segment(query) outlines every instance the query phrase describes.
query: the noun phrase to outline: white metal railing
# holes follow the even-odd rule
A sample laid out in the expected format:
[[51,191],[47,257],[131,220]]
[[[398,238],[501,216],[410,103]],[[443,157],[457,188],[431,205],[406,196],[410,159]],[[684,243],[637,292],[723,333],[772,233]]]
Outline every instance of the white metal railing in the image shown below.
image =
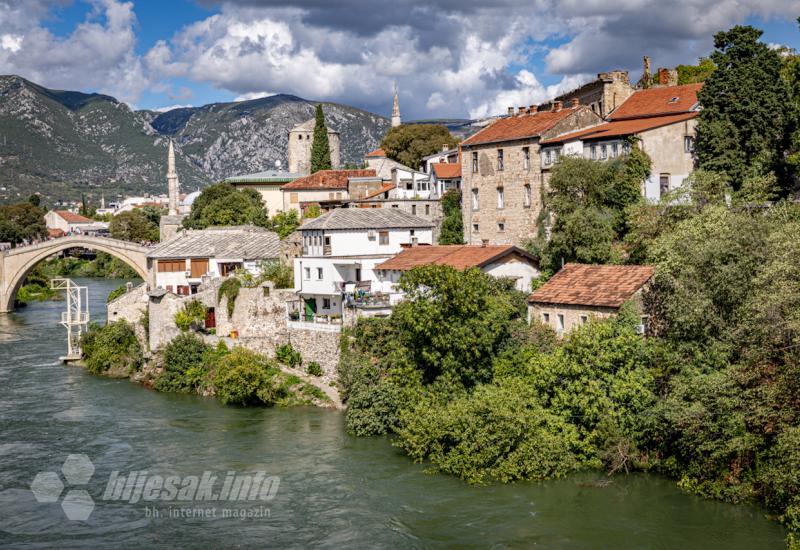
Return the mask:
[[325,323],[313,321],[299,320],[287,320],[287,325],[290,329],[309,330],[324,332],[340,332],[342,327],[341,320],[337,323]]

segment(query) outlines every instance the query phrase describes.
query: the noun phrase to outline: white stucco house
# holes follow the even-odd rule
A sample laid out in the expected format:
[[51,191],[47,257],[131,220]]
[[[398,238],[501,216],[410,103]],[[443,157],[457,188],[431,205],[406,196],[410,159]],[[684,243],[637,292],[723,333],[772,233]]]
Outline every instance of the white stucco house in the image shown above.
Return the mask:
[[298,299],[288,310],[290,321],[313,324],[341,324],[345,305],[356,307],[387,307],[393,298],[379,291],[384,288],[375,272],[375,266],[384,262],[408,246],[432,243],[433,223],[397,209],[342,208],[333,210],[317,218],[306,221],[299,229],[302,235],[302,256],[294,259],[294,289]]
[[280,256],[280,239],[276,233],[254,226],[235,226],[182,231],[173,238],[156,246],[147,256],[155,275],[155,287],[181,295],[195,294],[204,277],[224,277],[238,270],[242,269],[254,274],[259,274],[262,261],[278,261]]

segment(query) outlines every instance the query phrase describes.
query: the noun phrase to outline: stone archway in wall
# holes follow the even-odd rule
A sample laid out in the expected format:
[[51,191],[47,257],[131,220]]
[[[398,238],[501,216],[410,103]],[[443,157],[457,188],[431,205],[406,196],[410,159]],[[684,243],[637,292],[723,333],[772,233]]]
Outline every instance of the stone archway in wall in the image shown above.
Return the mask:
[[146,282],[150,283],[147,255],[150,249],[133,243],[98,237],[82,237],[78,236],[56,239],[35,245],[8,250],[3,252],[0,258],[2,265],[0,269],[0,313],[13,311],[15,299],[18,291],[26,277],[38,264],[49,257],[62,251],[74,248],[85,248],[98,252],[104,252],[122,261],[134,269],[139,276]]

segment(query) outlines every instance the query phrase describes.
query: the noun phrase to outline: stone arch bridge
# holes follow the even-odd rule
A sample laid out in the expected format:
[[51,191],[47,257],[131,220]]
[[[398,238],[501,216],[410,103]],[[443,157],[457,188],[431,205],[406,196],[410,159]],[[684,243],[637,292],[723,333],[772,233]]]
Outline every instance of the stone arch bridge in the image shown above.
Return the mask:
[[37,244],[10,249],[0,252],[0,314],[13,311],[15,298],[18,290],[28,273],[40,262],[48,257],[61,251],[73,248],[84,248],[107,253],[121,260],[133,268],[144,281],[150,283],[150,272],[147,256],[150,249],[134,243],[108,238],[84,236],[79,235],[59,238],[45,241]]

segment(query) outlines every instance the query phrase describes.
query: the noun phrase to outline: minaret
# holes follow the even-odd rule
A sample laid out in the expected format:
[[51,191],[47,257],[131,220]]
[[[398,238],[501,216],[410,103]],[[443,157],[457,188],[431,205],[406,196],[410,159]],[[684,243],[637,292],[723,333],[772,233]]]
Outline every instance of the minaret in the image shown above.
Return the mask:
[[391,127],[397,127],[402,124],[399,106],[399,101],[397,87],[395,84],[393,102],[393,107],[391,119]]
[[175,166],[175,158],[173,142],[170,139],[168,150],[168,164],[167,177],[169,201],[168,204],[168,215],[173,216],[178,215],[178,199],[179,185],[177,172]]

